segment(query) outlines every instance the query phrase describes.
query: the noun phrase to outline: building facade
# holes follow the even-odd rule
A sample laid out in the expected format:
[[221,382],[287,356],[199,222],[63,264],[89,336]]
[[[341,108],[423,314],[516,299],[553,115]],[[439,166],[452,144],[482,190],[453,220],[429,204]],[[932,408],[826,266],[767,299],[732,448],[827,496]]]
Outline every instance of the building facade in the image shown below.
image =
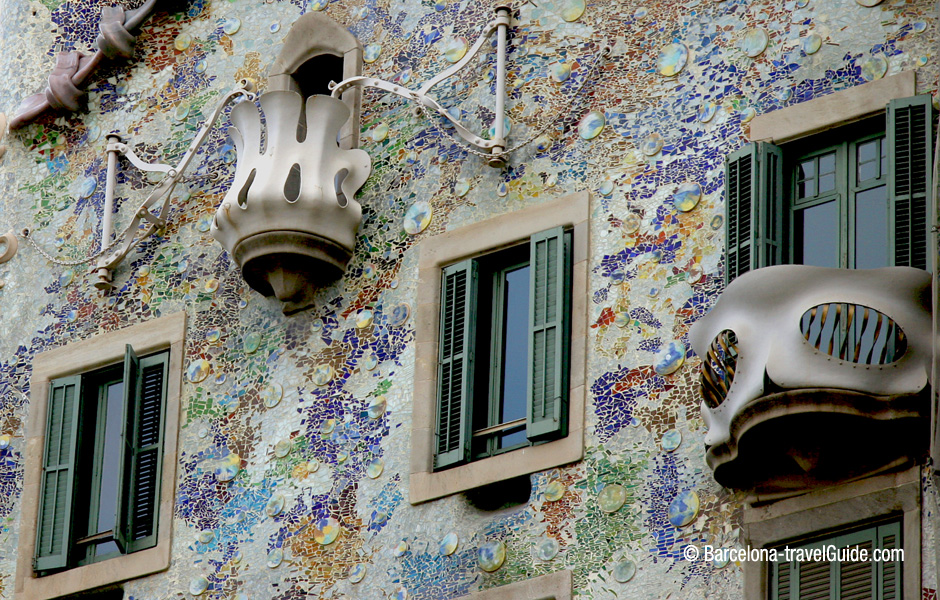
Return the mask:
[[[451,0],[220,0],[113,7],[84,0],[2,0],[0,128],[0,323],[0,598],[188,599],[411,598],[713,598],[937,598],[937,493],[931,471],[933,339],[930,266],[934,261],[937,7],[927,1],[828,0],[595,3],[540,0],[507,5]],[[857,553],[795,558],[783,551],[831,547]],[[858,560],[858,551],[885,552],[883,561]]]

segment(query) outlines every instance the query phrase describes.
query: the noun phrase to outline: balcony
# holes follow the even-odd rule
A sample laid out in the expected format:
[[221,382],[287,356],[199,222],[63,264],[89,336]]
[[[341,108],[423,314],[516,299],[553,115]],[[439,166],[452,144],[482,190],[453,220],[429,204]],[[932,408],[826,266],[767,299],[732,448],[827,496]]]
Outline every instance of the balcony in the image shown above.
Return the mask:
[[769,500],[878,473],[906,468],[926,455],[929,441],[930,411],[928,380],[932,358],[930,276],[926,271],[904,267],[864,270],[829,269],[798,265],[762,268],[742,275],[728,286],[712,310],[691,328],[692,347],[703,360],[701,379],[702,413],[707,428],[705,456],[717,482],[726,487],[748,491],[759,500]]

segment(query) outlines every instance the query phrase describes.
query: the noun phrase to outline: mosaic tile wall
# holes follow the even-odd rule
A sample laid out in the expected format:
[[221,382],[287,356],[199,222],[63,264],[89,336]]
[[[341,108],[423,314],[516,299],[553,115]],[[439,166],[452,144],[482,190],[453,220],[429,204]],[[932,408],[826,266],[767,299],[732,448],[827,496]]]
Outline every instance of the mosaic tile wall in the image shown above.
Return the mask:
[[[917,69],[918,91],[936,94],[937,9],[928,1],[803,0],[600,2],[535,0],[516,4],[509,58],[511,140],[534,140],[514,153],[505,172],[489,167],[403,101],[371,91],[364,94],[361,147],[373,157],[373,174],[359,195],[365,215],[355,255],[343,280],[321,291],[314,308],[291,317],[247,287],[229,257],[209,235],[209,225],[234,173],[234,150],[221,127],[209,138],[172,201],[168,228],[133,251],[115,273],[116,290],[102,298],[82,267],[55,266],[26,243],[0,273],[0,598],[13,598],[20,493],[32,357],[41,351],[164,314],[185,310],[189,316],[172,563],[169,572],[125,584],[127,598],[384,598],[444,599],[568,568],[579,598],[740,598],[742,566],[685,562],[681,553],[688,544],[736,545],[742,510],[741,499],[714,483],[705,464],[696,388],[698,359],[688,351],[688,327],[713,303],[721,289],[723,156],[744,144],[752,117],[898,72]],[[430,235],[584,189],[592,191],[589,386],[585,461],[534,475],[531,502],[495,513],[476,510],[461,494],[414,507],[407,502],[418,245]],[[2,139],[8,150],[0,163],[0,231],[32,229],[35,242],[64,261],[96,251],[105,185],[104,133],[118,129],[143,158],[175,164],[223,93],[245,76],[265,87],[265,74],[290,26],[302,13],[321,10],[351,30],[365,47],[365,73],[414,87],[460,58],[492,15],[490,3],[452,0],[194,0],[160,7],[142,27],[135,61],[115,63],[94,74],[88,87],[88,112],[44,118]],[[11,117],[22,100],[41,89],[58,50],[91,50],[101,4],[93,0],[0,0],[0,111]],[[492,125],[493,54],[437,89],[439,100],[479,133]],[[123,227],[155,181],[128,167],[118,180],[118,228]],[[924,598],[936,596],[930,550],[924,554]],[[492,561],[505,549],[505,563],[491,573],[481,568],[480,551]],[[611,47],[609,60],[597,62],[605,44]],[[935,534],[925,526],[925,549]]]

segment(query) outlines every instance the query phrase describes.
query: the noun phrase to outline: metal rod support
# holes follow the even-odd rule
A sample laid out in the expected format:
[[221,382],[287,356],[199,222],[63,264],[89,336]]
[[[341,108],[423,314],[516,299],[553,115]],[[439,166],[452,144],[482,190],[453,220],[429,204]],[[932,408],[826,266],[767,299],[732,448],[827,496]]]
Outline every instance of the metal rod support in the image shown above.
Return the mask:
[[[102,219],[101,244],[102,249],[109,247],[112,241],[113,233],[113,217],[118,155],[120,151],[121,140],[118,135],[113,133],[106,136],[107,143],[107,175]],[[97,280],[94,285],[97,289],[105,293],[109,292],[113,288],[111,271],[106,260],[102,259],[97,262],[96,272]]]
[[505,159],[503,152],[506,147],[505,117],[506,85],[506,65],[508,20],[510,16],[510,9],[506,6],[499,6],[496,10],[499,24],[497,28],[497,54],[495,102],[494,146],[491,151],[493,156],[489,161],[490,166],[501,167],[505,165]]

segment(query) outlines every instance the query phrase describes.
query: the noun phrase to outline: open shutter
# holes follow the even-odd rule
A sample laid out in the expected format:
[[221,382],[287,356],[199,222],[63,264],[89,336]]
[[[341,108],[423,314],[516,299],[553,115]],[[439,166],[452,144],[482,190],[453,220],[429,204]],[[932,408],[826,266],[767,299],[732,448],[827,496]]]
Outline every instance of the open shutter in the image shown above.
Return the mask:
[[45,443],[34,569],[38,572],[67,567],[71,536],[73,498],[81,390],[81,376],[72,376],[55,380],[50,383],[50,391],[47,409]]
[[130,344],[126,344],[125,352],[123,378],[124,392],[123,405],[124,411],[123,428],[121,436],[122,442],[122,449],[119,466],[118,490],[115,523],[113,528],[114,538],[121,552],[127,552],[128,544],[130,537],[130,509],[131,481],[130,468],[132,464],[134,452],[134,411],[137,406],[137,401],[140,388],[140,361]]
[[725,225],[726,239],[726,284],[747,271],[766,266],[782,264],[784,260],[783,224],[784,220],[783,181],[783,162],[780,148],[768,143],[753,143],[745,146],[728,156],[725,163],[726,211]]
[[533,235],[530,240],[530,271],[528,364],[527,373],[527,410],[526,431],[529,441],[565,435],[567,422],[568,364],[569,337],[570,257],[570,241],[561,226]]
[[928,269],[928,219],[931,194],[932,146],[932,104],[929,94],[907,98],[892,100],[887,107],[887,130],[889,169],[890,173],[888,187],[893,224],[894,266],[909,266],[921,269]]
[[130,463],[126,470],[130,477],[123,487],[131,492],[122,500],[126,508],[126,552],[132,552],[155,546],[157,541],[157,524],[163,455],[165,400],[167,381],[167,367],[168,355],[164,353],[140,360],[138,391],[132,410],[130,409],[133,445],[129,448]]
[[436,436],[435,467],[441,468],[465,462],[469,454],[470,403],[472,398],[473,362],[477,276],[475,261],[467,260],[444,268],[442,278],[441,315],[439,343],[437,429]]
[[[902,566],[900,561],[879,561],[875,563],[878,578],[877,585],[877,600],[900,600],[902,596],[901,580],[902,576]],[[877,529],[878,547],[884,549],[901,549],[901,526],[900,521],[879,526]]]

